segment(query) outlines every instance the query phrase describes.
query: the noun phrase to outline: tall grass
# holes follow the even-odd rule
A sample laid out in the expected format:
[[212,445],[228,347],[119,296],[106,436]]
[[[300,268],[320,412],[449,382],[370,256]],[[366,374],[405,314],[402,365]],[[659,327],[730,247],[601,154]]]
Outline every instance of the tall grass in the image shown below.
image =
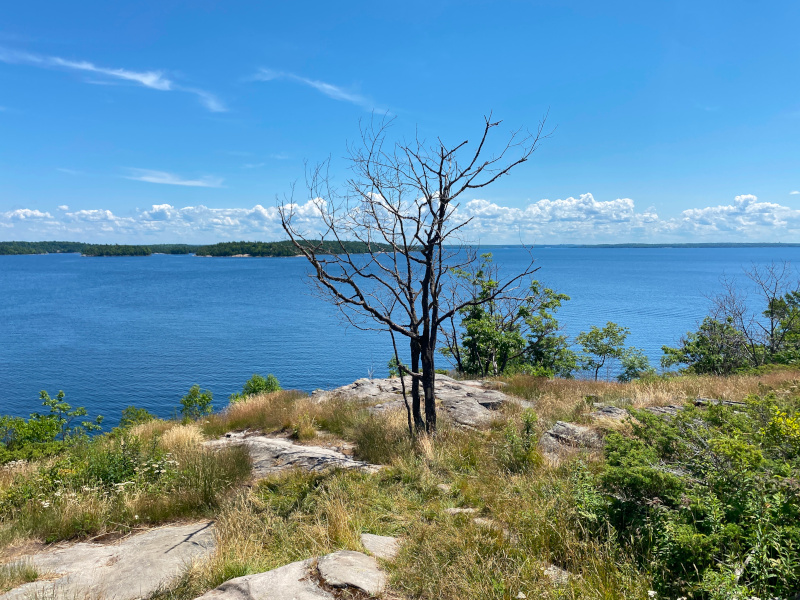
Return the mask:
[[49,542],[63,539],[119,533],[171,520],[213,516],[225,495],[250,476],[250,456],[244,448],[228,448],[217,451],[204,449],[198,428],[191,426],[176,426],[147,441],[130,434],[114,437],[100,437],[72,448],[65,455],[46,461],[15,475],[10,486],[0,490],[0,542],[29,537]]
[[27,562],[18,562],[10,564],[0,564],[0,594],[5,592],[25,583],[36,581],[39,577],[39,572],[35,566]]

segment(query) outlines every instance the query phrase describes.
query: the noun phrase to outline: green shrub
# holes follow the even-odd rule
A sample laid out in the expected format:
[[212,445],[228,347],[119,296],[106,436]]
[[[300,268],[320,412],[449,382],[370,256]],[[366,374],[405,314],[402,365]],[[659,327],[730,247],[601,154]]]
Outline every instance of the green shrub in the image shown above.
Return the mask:
[[154,420],[156,417],[144,408],[138,408],[134,406],[129,406],[122,410],[122,412],[119,427],[125,429]]
[[181,413],[185,419],[195,420],[203,416],[211,414],[213,410],[212,404],[213,396],[209,390],[204,390],[201,392],[199,384],[192,386],[187,394],[181,398]]
[[279,381],[274,375],[270,374],[265,378],[258,374],[254,374],[244,385],[241,393],[235,393],[230,396],[229,400],[233,403],[240,401],[249,396],[264,393],[269,393],[282,390]]
[[633,436],[607,435],[605,451],[606,463],[599,481],[609,500],[607,516],[619,539],[626,541],[642,565],[653,573],[657,590],[668,597],[684,595],[711,600],[738,597],[785,597],[800,588],[800,560],[796,551],[800,544],[800,491],[795,483],[800,465],[796,448],[797,399],[780,401],[774,396],[752,397],[742,406],[711,405],[706,408],[688,408],[667,419],[634,410]]

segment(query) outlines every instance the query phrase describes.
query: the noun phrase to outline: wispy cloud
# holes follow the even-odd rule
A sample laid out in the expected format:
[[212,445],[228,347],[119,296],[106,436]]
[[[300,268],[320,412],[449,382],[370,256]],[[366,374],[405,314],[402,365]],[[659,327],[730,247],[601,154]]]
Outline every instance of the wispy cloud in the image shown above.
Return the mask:
[[267,163],[261,162],[259,163],[248,163],[245,164],[240,168],[245,169],[257,169],[263,167]]
[[116,81],[130,82],[151,89],[161,91],[178,91],[192,94],[196,96],[204,107],[213,112],[224,112],[228,109],[218,98],[209,92],[200,89],[182,86],[169,79],[162,70],[137,71],[121,68],[112,68],[102,67],[88,61],[66,59],[59,57],[40,55],[8,49],[0,47],[0,61],[9,64],[21,64],[43,68],[62,69],[81,72],[107,78],[87,80],[87,83],[108,85]]
[[287,154],[285,153],[280,152],[282,153],[274,153],[269,155],[269,158],[276,160],[287,160],[291,157]]
[[69,210],[69,206],[67,205],[61,205],[57,206],[57,209],[61,211],[67,211]]
[[796,190],[790,192],[790,195],[800,195],[800,191]]
[[129,168],[130,175],[124,177],[127,179],[151,183],[194,187],[221,188],[224,179],[211,176],[204,176],[197,179],[186,179],[174,174],[167,172],[145,169]]
[[56,168],[56,171],[70,175],[80,175],[83,173],[81,172],[73,169],[65,168]]
[[368,110],[374,110],[378,111],[383,110],[378,108],[372,100],[360,94],[349,91],[342,87],[329,83],[304,77],[297,74],[269,69],[265,68],[261,68],[253,77],[254,80],[260,81],[289,80],[308,86],[333,99],[354,104]]

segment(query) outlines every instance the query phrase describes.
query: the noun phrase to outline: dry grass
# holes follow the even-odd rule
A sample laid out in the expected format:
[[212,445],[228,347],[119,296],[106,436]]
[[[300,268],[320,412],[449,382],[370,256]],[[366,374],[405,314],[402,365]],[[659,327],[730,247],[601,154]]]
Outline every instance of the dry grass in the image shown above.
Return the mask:
[[176,455],[183,455],[195,451],[201,447],[204,440],[204,437],[198,425],[194,423],[173,426],[162,433],[158,444],[167,451]]
[[687,375],[679,377],[648,379],[626,383],[586,380],[546,379],[520,375],[508,378],[504,392],[536,402],[538,418],[548,422],[577,419],[591,408],[592,401],[637,408],[685,403],[700,397],[739,401],[752,394],[762,394],[769,390],[797,390],[800,386],[800,371],[781,369],[758,375],[739,375],[724,377]]

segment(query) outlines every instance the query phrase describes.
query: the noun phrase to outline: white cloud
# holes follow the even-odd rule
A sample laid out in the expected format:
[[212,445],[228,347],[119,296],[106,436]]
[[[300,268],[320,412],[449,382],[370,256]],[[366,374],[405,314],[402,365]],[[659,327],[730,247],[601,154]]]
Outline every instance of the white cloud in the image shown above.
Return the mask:
[[[632,199],[597,200],[589,193],[576,197],[532,202],[523,207],[509,207],[483,199],[476,199],[461,205],[457,218],[473,218],[465,232],[467,240],[484,243],[577,244],[639,242],[649,243],[698,242],[793,241],[800,237],[800,211],[777,203],[760,201],[753,195],[737,196],[732,203],[689,209],[672,218],[663,218],[652,208],[638,209]],[[68,212],[67,205],[59,206],[61,213],[54,217],[48,212],[26,208],[0,213],[0,227],[13,229],[17,238],[54,239],[67,234],[73,239],[127,243],[180,241],[203,243],[239,239],[277,240],[285,238],[277,208],[257,204],[251,208],[210,208],[203,205],[176,207],[170,204],[158,204],[129,216],[120,216],[105,208]],[[324,200],[317,199],[293,206],[297,225],[312,235],[321,229],[319,206]]]
[[82,173],[79,171],[67,168],[56,168],[57,171],[67,174],[72,175],[79,175]]
[[107,85],[117,80],[134,83],[150,89],[161,91],[179,91],[189,93],[197,96],[201,104],[211,112],[224,112],[228,109],[216,96],[204,90],[181,86],[172,81],[160,70],[137,71],[121,68],[112,68],[102,67],[88,61],[66,59],[58,57],[40,55],[12,50],[0,47],[0,62],[12,64],[22,64],[44,68],[50,68],[63,69],[87,73],[108,79],[97,79],[87,80],[88,83]]
[[186,179],[171,173],[161,171],[132,168],[128,170],[132,173],[124,178],[137,181],[161,184],[195,187],[202,187],[217,188],[222,187],[223,179],[218,177],[206,176],[196,179]]
[[368,110],[383,111],[383,109],[378,108],[370,99],[360,94],[349,91],[339,86],[325,82],[308,78],[288,72],[283,72],[265,68],[261,68],[253,77],[254,80],[261,81],[272,81],[282,79],[290,80],[308,86],[333,99],[354,104]]
[[61,211],[67,211],[69,210],[69,206],[67,205],[61,205],[57,206],[57,209]]
[[23,221],[33,219],[53,218],[49,212],[43,212],[36,209],[26,209],[18,209],[0,214],[5,219],[9,221]]
[[260,163],[248,163],[245,164],[240,168],[245,169],[257,169],[263,167],[266,163],[262,162]]
[[796,190],[790,192],[790,195],[800,195],[800,191]]

